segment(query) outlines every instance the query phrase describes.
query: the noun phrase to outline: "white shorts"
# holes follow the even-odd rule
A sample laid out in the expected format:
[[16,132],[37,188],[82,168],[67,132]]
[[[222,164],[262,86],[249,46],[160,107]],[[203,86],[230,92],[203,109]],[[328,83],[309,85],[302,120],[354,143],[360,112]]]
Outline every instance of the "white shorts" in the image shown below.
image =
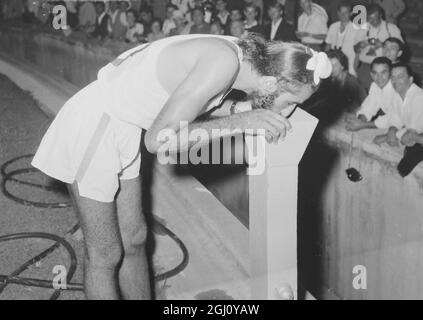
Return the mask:
[[101,202],[113,202],[119,187],[119,180],[129,180],[138,177],[141,163],[140,146],[142,129],[111,116],[106,111],[108,102],[98,84],[94,82],[76,94],[62,107],[43,138],[31,164],[51,177],[69,184],[77,182],[80,195]]

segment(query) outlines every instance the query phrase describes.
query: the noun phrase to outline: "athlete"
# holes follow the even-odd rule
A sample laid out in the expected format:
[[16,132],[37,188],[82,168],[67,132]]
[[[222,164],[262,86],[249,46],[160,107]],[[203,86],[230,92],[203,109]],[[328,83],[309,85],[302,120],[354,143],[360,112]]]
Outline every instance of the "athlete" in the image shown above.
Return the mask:
[[[325,53],[318,53],[298,43],[265,42],[253,36],[242,40],[230,37],[207,35],[187,35],[167,38],[150,44],[144,44],[124,53],[99,71],[97,80],[81,90],[63,106],[43,138],[32,164],[46,174],[69,185],[79,217],[85,244],[84,279],[86,299],[151,299],[151,292],[146,254],[146,222],[141,209],[140,146],[142,130],[146,130],[144,142],[148,152],[157,153],[165,142],[160,137],[163,130],[173,130],[178,134],[182,123],[188,123],[189,131],[201,128],[211,134],[211,129],[265,130],[267,141],[275,143],[286,135],[291,126],[281,112],[303,102],[317,89],[320,79],[329,77],[331,70],[330,63]],[[231,88],[245,91],[253,109],[236,113],[232,103],[224,103],[219,115],[211,120],[195,121],[199,116],[219,106]]]

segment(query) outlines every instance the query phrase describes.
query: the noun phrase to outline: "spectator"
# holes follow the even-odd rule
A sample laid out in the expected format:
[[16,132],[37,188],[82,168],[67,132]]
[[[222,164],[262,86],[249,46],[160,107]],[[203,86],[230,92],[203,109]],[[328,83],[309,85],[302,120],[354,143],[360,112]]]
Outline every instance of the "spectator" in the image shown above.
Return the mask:
[[277,0],[278,3],[282,6],[283,10],[283,17],[287,22],[293,26],[294,26],[297,21],[296,11],[297,1],[298,0]]
[[126,34],[126,41],[133,43],[141,42],[145,40],[144,33],[144,28],[142,24],[137,22],[136,23],[137,19],[135,10],[131,9],[126,12],[127,18],[127,22],[128,24]]
[[194,8],[194,0],[171,0],[171,4],[175,5],[178,9],[180,11],[186,16],[190,11],[190,10]]
[[232,7],[230,11],[229,21],[226,25],[226,27],[225,34],[229,35],[233,34],[231,32],[231,28],[232,22],[237,21],[241,21],[243,20],[243,16],[242,11],[239,7]]
[[190,30],[190,24],[187,23],[185,16],[183,12],[179,10],[175,10],[173,14],[173,20],[175,24],[175,28],[171,30],[170,35],[170,36],[181,35],[189,34]]
[[103,39],[107,37],[108,35],[109,16],[106,12],[105,10],[105,6],[104,2],[100,1],[97,1],[95,5],[96,9],[97,16],[95,29],[93,33],[91,35],[96,38]]
[[191,13],[192,20],[192,24],[190,30],[190,34],[209,34],[210,32],[210,25],[205,22],[204,19],[204,13],[202,9],[198,8],[194,8]]
[[269,7],[268,12],[271,22],[266,28],[264,32],[264,35],[267,40],[286,41],[286,42],[293,41],[298,41],[295,34],[295,28],[283,18],[283,8],[279,2],[273,2]]
[[304,44],[315,50],[320,51],[323,43],[326,38],[326,36],[328,29],[327,25],[328,21],[328,16],[324,8],[314,3],[310,0],[300,0],[300,5],[303,11],[298,20],[298,30],[296,35],[301,41]]
[[388,128],[388,118],[393,112],[395,105],[398,101],[398,96],[390,80],[391,76],[392,63],[387,57],[379,57],[374,60],[371,65],[371,78],[373,79],[368,96],[361,106],[361,107],[356,116],[347,118],[347,130],[352,131],[358,131],[364,129],[370,129],[379,128],[381,129]]
[[393,67],[392,72],[392,84],[400,99],[400,103],[395,105],[392,113],[390,113],[387,122],[390,130],[387,135],[384,136],[386,141],[383,140],[383,136],[379,136],[378,143],[388,142],[389,137],[396,143],[390,145],[397,146],[400,140],[405,146],[412,146],[420,141],[421,137],[419,139],[418,135],[423,135],[423,90],[415,84],[411,69],[406,65],[400,64]]
[[110,8],[110,13],[109,11],[110,16],[108,29],[109,33],[110,34],[112,39],[119,40],[123,40],[125,37],[127,29],[126,12],[121,9],[120,7],[120,3],[117,1],[112,1],[111,0],[109,10]]
[[399,39],[397,38],[391,37],[386,40],[383,44],[383,56],[387,57],[391,61],[393,65],[398,64],[401,62],[401,58],[403,54],[404,43]]
[[218,20],[217,20],[213,22],[212,23],[210,26],[210,33],[216,35],[223,35],[224,31],[222,27],[222,26]]
[[326,126],[337,120],[346,112],[355,113],[365,99],[367,95],[363,87],[359,83],[357,78],[351,75],[348,71],[349,66],[348,59],[344,53],[340,50],[329,50],[328,55],[332,65],[332,73],[330,78],[324,81],[319,89],[302,107],[307,110],[322,121]]
[[93,2],[89,1],[84,2],[80,5],[79,10],[78,16],[79,24],[78,28],[80,29],[84,32],[89,33],[93,32],[95,28],[97,17],[96,8]]
[[175,28],[176,27],[175,24],[173,20],[173,15],[177,8],[175,5],[172,4],[168,4],[166,8],[166,18],[163,24],[163,26],[162,30],[164,35],[167,36],[170,34],[171,30]]
[[349,63],[349,67],[348,69],[350,73],[355,76],[357,75],[355,69],[356,54],[354,48],[356,38],[359,31],[358,26],[354,26],[353,22],[351,21],[352,11],[352,6],[349,2],[343,1],[345,2],[340,3],[338,9],[338,15],[339,21],[332,24],[329,29],[326,39],[326,50],[332,50],[337,49],[341,50],[347,56]]
[[217,0],[216,5],[216,13],[214,19],[219,21],[223,29],[227,29],[226,28],[229,23],[229,18],[230,14],[228,10],[227,9],[227,0]]
[[153,19],[151,26],[151,32],[147,35],[148,42],[153,42],[157,40],[163,39],[165,36],[161,30],[162,30],[162,24],[160,20],[161,19]]
[[357,70],[357,74],[364,87],[368,89],[371,83],[370,72],[370,64],[375,58],[383,56],[383,42],[390,37],[394,37],[403,41],[399,28],[395,25],[387,22],[382,19],[383,15],[383,9],[378,5],[371,5],[367,10],[367,18],[368,20],[364,30],[360,30],[355,41],[355,51],[359,56],[359,64]]
[[263,0],[243,0],[243,8],[245,9],[246,6],[252,5],[256,7],[258,16],[257,17],[258,22],[261,24],[262,20],[262,15],[264,7],[264,5]]
[[148,35],[151,31],[151,26],[153,19],[153,13],[151,8],[147,6],[145,6],[140,9],[140,17],[139,15],[140,21],[144,27],[144,35]]
[[244,15],[246,18],[245,23],[244,21],[245,29],[246,31],[251,33],[262,34],[263,32],[262,28],[259,24],[257,20],[258,16],[258,8],[251,4],[249,4],[244,7]]
[[385,20],[390,23],[397,25],[398,23],[398,18],[405,10],[406,9],[405,4],[403,0],[375,0],[375,3],[382,7],[384,11],[385,15]]
[[235,36],[233,37],[243,38],[248,36],[248,32],[245,30],[245,26],[243,22],[238,20],[234,21],[232,21],[230,25],[230,35]]

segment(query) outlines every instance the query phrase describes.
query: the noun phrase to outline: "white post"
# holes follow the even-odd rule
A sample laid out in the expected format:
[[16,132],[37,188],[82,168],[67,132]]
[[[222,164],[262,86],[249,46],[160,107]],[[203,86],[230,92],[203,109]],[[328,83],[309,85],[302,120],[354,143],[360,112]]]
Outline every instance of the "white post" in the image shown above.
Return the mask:
[[258,143],[265,143],[258,150],[265,150],[264,154],[266,167],[262,175],[249,175],[249,194],[250,218],[249,223],[250,245],[250,254],[251,298],[260,300],[289,299],[298,299],[297,266],[297,198],[298,176],[298,165],[307,147],[317,125],[318,120],[299,108],[290,119],[293,129],[284,141],[277,144],[268,144],[257,138],[246,138],[248,149],[257,148]]

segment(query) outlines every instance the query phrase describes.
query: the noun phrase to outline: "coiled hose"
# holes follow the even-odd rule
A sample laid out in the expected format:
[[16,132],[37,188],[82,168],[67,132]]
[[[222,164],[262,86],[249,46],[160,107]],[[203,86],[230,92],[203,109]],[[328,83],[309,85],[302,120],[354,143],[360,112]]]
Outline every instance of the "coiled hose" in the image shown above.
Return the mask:
[[[35,287],[46,288],[55,290],[49,299],[54,301],[60,296],[61,290],[84,291],[84,286],[80,283],[72,283],[71,281],[77,268],[77,257],[75,251],[69,242],[65,238],[53,234],[36,232],[20,233],[0,236],[0,243],[25,239],[44,239],[54,241],[54,244],[49,247],[39,254],[26,262],[9,275],[0,275],[0,295],[9,284],[14,284]],[[34,156],[30,154],[14,158],[6,162],[1,166],[0,170],[2,178],[1,187],[1,192],[8,198],[22,205],[41,208],[67,208],[73,206],[68,202],[38,202],[22,198],[10,192],[7,187],[9,183],[14,183],[44,190],[51,192],[57,192],[57,186],[39,184],[19,179],[18,176],[38,172],[38,170],[30,167],[7,171],[8,167],[17,162],[24,159],[29,159]],[[68,269],[66,280],[66,289],[55,289],[52,280],[35,279],[20,277],[18,276],[33,265],[39,263],[61,246],[64,248],[70,257],[70,265]],[[153,221],[158,227],[176,243],[182,252],[183,258],[179,265],[172,269],[161,274],[155,276],[155,281],[162,281],[172,277],[183,271],[188,264],[189,260],[189,254],[185,245],[174,233],[156,219]],[[79,222],[68,231],[66,235],[70,235],[77,231],[79,227]]]

